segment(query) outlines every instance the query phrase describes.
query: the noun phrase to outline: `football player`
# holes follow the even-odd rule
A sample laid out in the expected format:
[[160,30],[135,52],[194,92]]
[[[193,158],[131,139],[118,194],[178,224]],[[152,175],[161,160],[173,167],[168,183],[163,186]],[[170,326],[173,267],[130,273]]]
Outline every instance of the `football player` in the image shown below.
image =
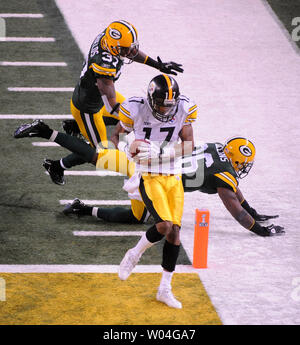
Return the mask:
[[[180,247],[180,229],[183,210],[184,194],[181,178],[181,156],[192,153],[194,145],[192,124],[197,118],[197,105],[186,97],[180,94],[178,85],[175,79],[165,74],[161,74],[152,79],[148,87],[147,98],[141,97],[133,97],[122,103],[120,110],[120,126],[117,127],[112,140],[119,150],[112,150],[116,153],[115,168],[124,170],[125,174],[131,175],[130,181],[134,180],[139,188],[143,201],[155,222],[141,238],[135,247],[128,250],[120,265],[119,274],[120,279],[124,280],[128,278],[144,251],[165,237],[162,262],[163,271],[160,285],[157,294],[157,300],[162,302],[173,308],[182,308],[181,303],[172,295],[171,284],[172,276],[175,269]],[[71,136],[51,129],[39,120],[32,123],[21,126],[15,131],[14,138],[31,137],[38,136],[55,142],[77,154],[88,162],[98,162],[104,159],[103,152],[99,153],[80,139]],[[131,157],[127,143],[119,140],[119,134],[134,131],[135,139],[140,139],[139,151],[135,156],[135,174],[132,173],[130,163],[121,164],[121,151],[125,152]]]
[[[125,99],[122,95],[115,90],[115,82],[120,78],[122,67],[127,63],[136,62],[144,64],[157,69],[164,73],[171,74],[178,74],[175,72],[183,72],[182,65],[172,61],[163,63],[159,57],[155,60],[139,50],[138,34],[136,28],[131,24],[125,20],[113,21],[103,32],[96,37],[92,44],[83,67],[78,84],[76,86],[71,101],[71,112],[75,121],[68,120],[64,122],[64,128],[68,134],[82,134],[94,149],[98,146],[107,148],[107,139],[106,124],[111,124],[115,125],[119,119],[119,106]],[[45,159],[43,165],[48,172],[53,182],[60,185],[65,185],[64,170],[86,162],[83,158],[73,153],[59,160]]]
[[[120,105],[120,126],[115,129],[112,140],[119,150],[123,151],[136,162],[135,173],[129,180],[128,190],[138,186],[143,201],[155,222],[140,239],[135,247],[128,250],[120,264],[119,271],[120,280],[126,280],[144,252],[156,243],[165,238],[163,249],[162,265],[163,269],[162,276],[156,299],[171,307],[181,309],[182,305],[174,296],[171,289],[172,276],[175,269],[180,247],[180,232],[184,201],[184,193],[181,178],[181,157],[185,154],[191,154],[194,146],[193,131],[192,123],[197,119],[197,105],[186,97],[180,94],[179,88],[175,79],[165,74],[161,74],[151,80],[148,87],[147,97],[131,97]],[[134,131],[135,140],[129,148],[126,141],[119,141],[120,134]]]

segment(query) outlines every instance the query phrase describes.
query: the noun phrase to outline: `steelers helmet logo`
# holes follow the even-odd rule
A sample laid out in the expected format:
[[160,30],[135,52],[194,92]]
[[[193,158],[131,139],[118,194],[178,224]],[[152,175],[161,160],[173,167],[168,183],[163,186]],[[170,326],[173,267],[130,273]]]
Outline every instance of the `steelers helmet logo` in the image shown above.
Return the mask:
[[114,28],[109,28],[109,34],[113,39],[117,40],[121,39],[122,36],[120,31]]
[[252,151],[248,146],[244,145],[240,146],[239,149],[240,151],[244,156],[249,157],[252,155]]
[[148,93],[152,96],[155,90],[155,83],[153,82],[152,81],[149,85],[148,89]]

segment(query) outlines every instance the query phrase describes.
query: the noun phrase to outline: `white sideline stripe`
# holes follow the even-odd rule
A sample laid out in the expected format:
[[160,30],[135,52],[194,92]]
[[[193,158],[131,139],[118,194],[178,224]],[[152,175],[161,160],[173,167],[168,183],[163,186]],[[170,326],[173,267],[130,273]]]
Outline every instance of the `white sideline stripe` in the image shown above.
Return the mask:
[[[75,170],[71,171],[65,170],[64,175],[77,176],[115,176],[125,176],[121,174],[116,172],[110,171],[97,171],[99,170],[91,171],[77,171]],[[44,173],[48,174],[47,172]]]
[[74,88],[66,87],[25,87],[8,87],[7,90],[13,92],[73,92]]
[[41,147],[59,147],[60,145],[54,142],[32,142],[33,147],[34,146]]
[[[118,273],[119,265],[71,265],[65,265],[0,265],[0,272],[3,273]],[[161,273],[162,269],[161,265],[138,265],[134,268],[133,273]],[[192,267],[192,265],[176,265],[175,273],[199,273],[199,270]]]
[[0,42],[55,42],[55,38],[51,37],[0,37]]
[[63,67],[67,66],[67,63],[63,62],[44,62],[26,61],[1,61],[0,64],[0,66],[32,66],[51,67]]
[[54,119],[52,120],[59,119],[73,119],[73,116],[68,114],[60,114],[62,115],[56,114],[44,114],[46,115],[35,114],[29,115],[31,114],[0,114],[0,119]]
[[73,235],[76,236],[81,236],[85,237],[92,236],[104,236],[102,237],[111,236],[141,236],[146,232],[142,231],[73,231]]
[[[91,205],[127,205],[131,205],[131,201],[129,200],[81,200],[84,204]],[[66,205],[73,202],[74,199],[70,200],[59,200],[60,205]]]
[[0,13],[0,17],[5,18],[43,18],[44,16],[43,14],[35,13]]

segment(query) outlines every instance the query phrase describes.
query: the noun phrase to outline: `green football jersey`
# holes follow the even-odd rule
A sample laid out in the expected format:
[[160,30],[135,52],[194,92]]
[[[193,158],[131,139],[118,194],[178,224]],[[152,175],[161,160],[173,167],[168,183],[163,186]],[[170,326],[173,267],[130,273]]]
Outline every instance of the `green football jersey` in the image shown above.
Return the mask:
[[191,170],[196,171],[192,173],[183,173],[182,178],[185,193],[186,192],[190,192],[198,190],[204,193],[212,194],[217,193],[217,188],[220,187],[229,188],[235,192],[238,185],[237,175],[230,162],[223,151],[223,145],[219,143],[207,143],[202,146],[195,147],[192,157],[185,157],[183,161],[185,165],[189,166],[186,171],[189,171],[190,166],[195,166]]
[[75,107],[84,112],[91,113],[97,113],[103,106],[103,102],[97,86],[97,78],[106,78],[115,81],[120,77],[123,61],[122,59],[109,53],[101,47],[101,40],[105,33],[105,30],[96,37],[91,46],[90,50],[84,63],[79,82],[76,86],[73,95],[72,100]]

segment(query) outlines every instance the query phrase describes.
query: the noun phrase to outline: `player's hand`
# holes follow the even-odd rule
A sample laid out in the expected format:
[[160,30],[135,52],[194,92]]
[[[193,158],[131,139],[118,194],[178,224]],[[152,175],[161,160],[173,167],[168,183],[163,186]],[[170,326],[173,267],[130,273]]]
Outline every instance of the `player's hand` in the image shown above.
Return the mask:
[[284,234],[286,232],[283,229],[285,228],[278,225],[273,225],[273,224],[266,227],[262,227],[267,231],[268,235],[266,236],[279,236]]
[[76,121],[74,120],[65,120],[63,121],[62,122],[62,126],[65,132],[69,135],[71,135],[77,137],[80,135],[80,130]]
[[147,160],[152,159],[159,158],[159,157],[161,153],[161,148],[153,142],[148,142],[150,143],[145,142],[141,142],[141,143],[138,148],[139,149],[139,153],[133,158],[136,158],[138,160]]
[[182,69],[182,64],[179,64],[172,61],[163,63],[158,55],[157,60],[157,61],[159,65],[158,69],[162,72],[168,74],[177,75],[176,71],[181,73],[185,70]]

